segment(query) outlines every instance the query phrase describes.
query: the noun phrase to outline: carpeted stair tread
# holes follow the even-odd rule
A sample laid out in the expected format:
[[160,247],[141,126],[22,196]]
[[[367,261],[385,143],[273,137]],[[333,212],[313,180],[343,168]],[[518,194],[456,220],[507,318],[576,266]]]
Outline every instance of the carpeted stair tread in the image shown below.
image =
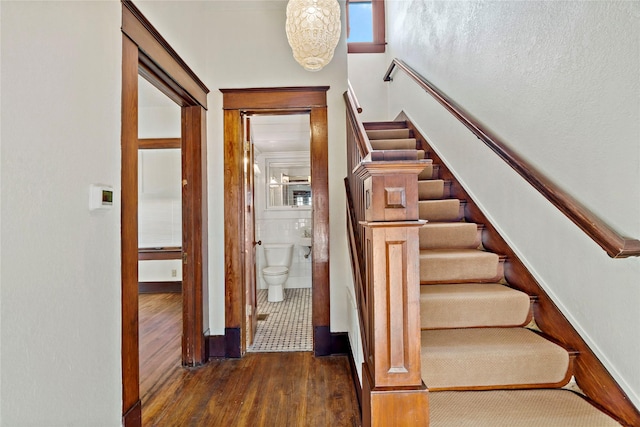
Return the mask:
[[418,196],[419,200],[440,199],[444,197],[444,193],[445,185],[444,180],[438,179],[428,180],[418,181]]
[[520,390],[470,391],[457,392],[453,391],[433,392],[429,394],[430,427],[598,427],[621,426],[617,422],[591,405],[580,396],[568,390],[558,390],[544,389],[540,390]]
[[403,128],[399,129],[386,129],[366,130],[367,135],[370,140],[387,139],[405,139],[410,138],[410,130],[407,128]]
[[420,308],[421,329],[488,327],[505,327],[522,326],[528,322],[530,310],[530,299],[528,295],[522,292],[497,283],[465,283],[461,284],[421,285]]
[[421,283],[433,282],[438,283],[450,283],[480,281],[480,282],[495,281],[499,280],[501,273],[500,257],[497,254],[473,249],[427,249],[425,250],[420,250],[420,277]]
[[525,328],[477,328],[467,329],[424,330],[421,333],[421,370],[423,380],[429,389],[446,389],[472,387],[531,386],[538,385],[563,385],[568,381],[569,355],[566,350]]
[[430,221],[458,221],[462,218],[461,205],[461,201],[458,199],[443,199],[439,200],[419,200],[419,218]]
[[371,145],[374,150],[401,150],[416,149],[416,140],[412,138],[405,139],[388,139],[374,140],[370,140]]
[[420,249],[434,249],[438,248],[442,249],[449,248],[478,248],[481,242],[481,238],[478,225],[474,223],[460,222],[429,222],[419,229]]

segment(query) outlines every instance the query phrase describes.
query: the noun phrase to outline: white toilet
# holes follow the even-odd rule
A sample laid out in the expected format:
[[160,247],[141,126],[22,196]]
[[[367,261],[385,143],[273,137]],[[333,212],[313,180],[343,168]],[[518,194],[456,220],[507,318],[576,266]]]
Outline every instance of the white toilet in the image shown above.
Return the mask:
[[268,286],[268,302],[279,302],[284,300],[284,286],[289,274],[289,268],[292,262],[293,244],[283,243],[266,243],[264,247],[266,265],[262,270],[263,277]]

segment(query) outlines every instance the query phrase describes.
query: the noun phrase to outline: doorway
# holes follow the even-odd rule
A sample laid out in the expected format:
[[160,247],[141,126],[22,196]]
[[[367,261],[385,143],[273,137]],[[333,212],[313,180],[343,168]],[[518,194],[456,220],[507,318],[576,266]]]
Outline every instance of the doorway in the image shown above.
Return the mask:
[[183,267],[182,294],[182,365],[193,366],[203,363],[205,354],[203,329],[208,320],[205,302],[207,277],[206,134],[206,110],[208,90],[151,24],[130,1],[122,1],[122,107],[121,140],[122,163],[121,194],[122,346],[123,422],[127,426],[141,426],[141,406],[139,388],[138,274],[138,76],[139,74],[181,107],[182,220],[182,263]]
[[255,264],[246,265],[250,273],[246,276],[253,282],[247,283],[247,305],[255,304],[255,320],[249,312],[247,318],[247,352],[284,352],[313,350],[312,305],[312,193],[310,161],[310,113],[283,114],[244,114],[248,164],[245,169],[246,183],[253,183],[245,190],[249,203],[253,200],[252,209],[246,209],[253,217],[246,221],[247,227],[253,226],[254,230],[247,230],[256,242],[254,256]]
[[138,111],[138,236],[139,256],[138,260],[139,304],[138,320],[139,326],[139,345],[140,397],[142,404],[143,420],[148,412],[150,399],[157,385],[166,382],[171,372],[181,365],[181,340],[183,327],[182,290],[182,230],[181,111],[178,105],[143,78],[139,76]]
[[255,260],[248,259],[254,256],[253,243],[247,236],[245,221],[247,222],[244,166],[245,148],[243,133],[243,115],[310,114],[310,135],[311,201],[312,235],[313,249],[311,253],[313,352],[318,356],[331,354],[329,284],[329,209],[328,186],[328,135],[326,93],[329,87],[315,87],[262,88],[244,89],[222,89],[224,115],[225,219],[225,348],[227,357],[241,357],[246,351],[247,314],[250,310],[246,295],[247,275],[252,274],[246,265],[255,265]]

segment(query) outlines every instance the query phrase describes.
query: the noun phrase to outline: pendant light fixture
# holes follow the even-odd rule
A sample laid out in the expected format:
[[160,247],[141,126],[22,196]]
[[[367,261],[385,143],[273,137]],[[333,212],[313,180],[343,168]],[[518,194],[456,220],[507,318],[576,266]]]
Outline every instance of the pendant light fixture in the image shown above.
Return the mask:
[[334,51],[341,35],[340,6],[337,0],[289,0],[286,11],[286,30],[287,38],[293,52],[294,59],[308,71],[318,71],[330,62],[333,57]]

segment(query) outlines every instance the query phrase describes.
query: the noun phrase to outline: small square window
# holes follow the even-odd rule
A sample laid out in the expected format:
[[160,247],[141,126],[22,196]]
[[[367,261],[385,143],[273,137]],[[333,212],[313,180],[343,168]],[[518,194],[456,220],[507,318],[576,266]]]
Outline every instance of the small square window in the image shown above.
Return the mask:
[[385,50],[385,29],[384,0],[347,0],[347,18],[348,28],[347,33],[348,53],[383,53]]

